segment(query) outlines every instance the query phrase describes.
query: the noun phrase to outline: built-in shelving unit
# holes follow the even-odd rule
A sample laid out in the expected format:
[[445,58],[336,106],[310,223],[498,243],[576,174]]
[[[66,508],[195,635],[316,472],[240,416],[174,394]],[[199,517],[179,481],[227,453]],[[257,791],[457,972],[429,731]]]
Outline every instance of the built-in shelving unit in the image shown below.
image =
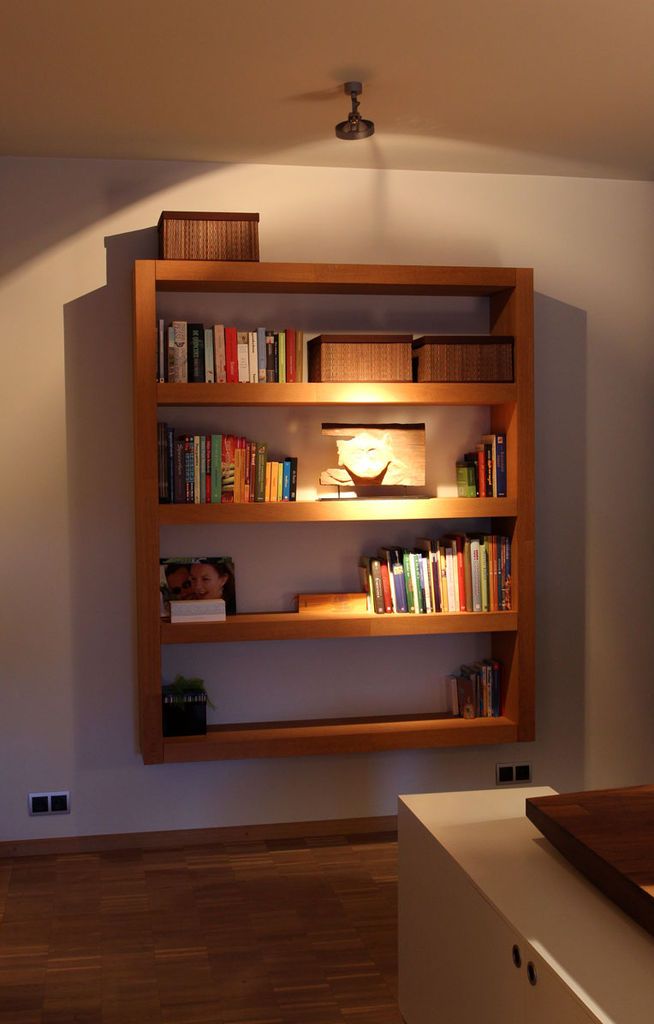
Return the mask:
[[[135,263],[135,413],[138,664],[141,751],[147,763],[297,755],[502,743],[533,739],[534,647],[533,369],[533,273],[527,269],[159,261]],[[173,625],[159,617],[159,537],[160,527],[221,524],[308,523],[420,520],[491,519],[497,529],[511,534],[514,612],[411,615],[322,615],[290,613],[239,614],[222,623]],[[489,409],[491,431],[507,434],[507,498],[413,498],[206,505],[159,505],[157,481],[157,414],[161,407],[253,406],[483,406]],[[515,384],[425,383],[160,384],[155,379],[157,291],[203,292],[296,293],[326,295],[393,295],[488,296],[489,334],[514,337]],[[466,720],[435,714],[272,722],[248,722],[210,727],[207,736],[163,738],[161,716],[161,645],[336,638],[442,635],[481,632],[490,635],[492,655],[503,662],[502,717]]]

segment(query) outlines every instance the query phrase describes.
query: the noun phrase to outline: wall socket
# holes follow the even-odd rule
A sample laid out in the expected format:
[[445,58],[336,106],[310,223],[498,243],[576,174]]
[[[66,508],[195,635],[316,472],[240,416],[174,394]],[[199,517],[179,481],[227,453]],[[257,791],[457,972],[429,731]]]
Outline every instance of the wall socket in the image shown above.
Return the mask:
[[38,816],[48,814],[61,814],[70,813],[70,791],[57,791],[53,792],[32,793],[28,794],[28,813],[33,816]]
[[532,780],[532,774],[531,763],[522,763],[514,764],[496,764],[496,785],[522,785],[531,784]]

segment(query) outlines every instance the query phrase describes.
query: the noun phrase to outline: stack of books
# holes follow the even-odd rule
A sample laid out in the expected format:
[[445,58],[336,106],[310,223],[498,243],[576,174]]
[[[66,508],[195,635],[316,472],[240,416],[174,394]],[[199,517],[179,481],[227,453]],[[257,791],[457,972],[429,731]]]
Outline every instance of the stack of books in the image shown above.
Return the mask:
[[446,678],[447,692],[451,714],[456,717],[468,718],[487,717],[499,717],[501,713],[501,663],[494,659],[486,659],[469,665],[461,665],[459,675],[451,675]]
[[186,383],[291,383],[303,380],[303,333],[295,329],[273,330],[259,327],[251,331],[215,323],[211,326],[183,321],[173,321],[167,328],[164,319],[158,321],[157,378],[159,382]]
[[174,428],[165,423],[158,423],[159,499],[161,503],[227,503],[295,501],[297,492],[297,457],[269,458],[267,443],[229,434],[175,434]]
[[484,434],[480,441],[475,447],[474,451],[466,452],[461,460],[456,462],[457,493],[459,497],[507,497],[506,433]]
[[376,556],[362,556],[359,561],[361,590],[367,595],[368,610],[379,614],[398,613],[414,614],[512,611],[511,556],[511,543],[508,537],[498,535],[448,534],[437,540],[419,538],[413,550],[394,547],[380,549]]

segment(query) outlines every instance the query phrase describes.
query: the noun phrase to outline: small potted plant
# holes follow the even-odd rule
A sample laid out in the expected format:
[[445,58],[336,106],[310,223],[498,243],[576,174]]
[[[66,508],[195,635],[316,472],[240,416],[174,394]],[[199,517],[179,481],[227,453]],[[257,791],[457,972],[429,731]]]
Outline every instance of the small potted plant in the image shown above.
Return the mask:
[[164,737],[206,734],[206,705],[215,708],[206,691],[203,680],[199,678],[188,678],[178,673],[173,683],[162,686],[162,713]]

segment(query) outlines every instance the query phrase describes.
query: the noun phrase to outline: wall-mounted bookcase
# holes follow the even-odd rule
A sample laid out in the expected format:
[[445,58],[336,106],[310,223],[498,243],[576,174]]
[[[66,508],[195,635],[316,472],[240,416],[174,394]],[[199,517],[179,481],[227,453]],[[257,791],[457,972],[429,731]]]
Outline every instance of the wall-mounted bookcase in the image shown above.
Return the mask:
[[[533,289],[531,269],[207,262],[146,260],[135,263],[135,460],[139,708],[141,750],[145,763],[153,763],[506,743],[534,738],[534,499],[533,452]],[[159,597],[160,529],[165,526],[296,523],[341,522],[460,519],[491,519],[494,529],[512,537],[513,611],[489,613],[323,616],[292,613],[238,614],[219,624],[173,624],[160,618]],[[507,434],[507,498],[416,498],[334,502],[305,501],[257,504],[160,505],[158,494],[157,421],[162,407],[291,406],[483,406],[489,410],[490,430]],[[333,296],[351,295],[488,297],[488,334],[514,338],[514,383],[409,383],[168,384],[156,382],[157,293],[166,291]],[[501,717],[465,720],[441,714],[425,714],[269,722],[252,721],[210,726],[206,736],[163,738],[161,712],[161,645],[208,644],[338,638],[441,635],[450,633],[488,633],[492,656],[503,663]]]

